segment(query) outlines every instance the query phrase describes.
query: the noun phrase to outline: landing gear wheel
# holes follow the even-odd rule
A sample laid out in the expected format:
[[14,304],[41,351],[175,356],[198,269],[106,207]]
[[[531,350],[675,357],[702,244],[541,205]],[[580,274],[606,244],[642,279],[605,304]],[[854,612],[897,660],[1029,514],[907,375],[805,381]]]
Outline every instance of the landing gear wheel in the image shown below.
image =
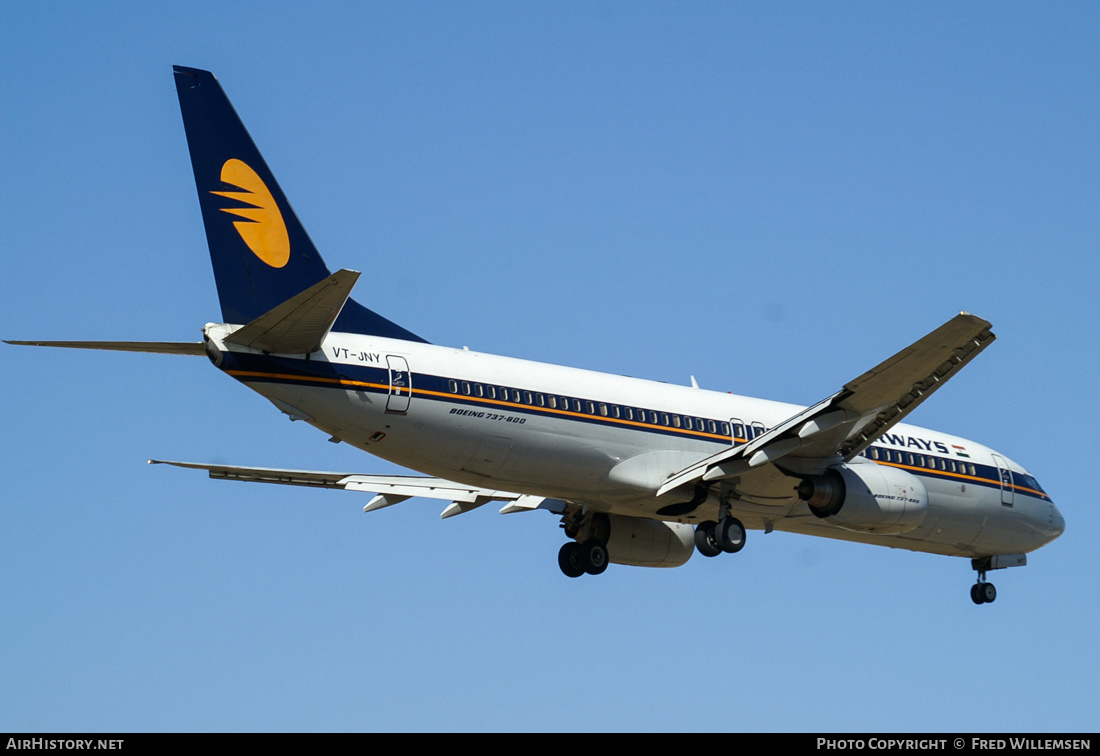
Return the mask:
[[715,533],[716,541],[722,550],[727,553],[737,553],[744,547],[746,539],[746,531],[742,523],[734,517],[724,517],[717,525]]
[[971,588],[970,594],[973,602],[979,605],[986,603],[991,603],[995,601],[997,595],[995,586],[991,583],[976,583]]
[[585,569],[581,558],[580,545],[575,542],[567,542],[560,548],[558,556],[558,561],[560,569],[567,577],[574,578],[579,577],[585,573]]
[[597,540],[589,540],[578,546],[578,551],[581,563],[585,572],[591,575],[599,575],[605,571],[609,562],[607,549],[603,543]]
[[694,539],[695,545],[699,553],[707,557],[714,557],[722,553],[722,547],[720,546],[716,536],[717,523],[713,521],[704,521],[697,526],[694,535]]

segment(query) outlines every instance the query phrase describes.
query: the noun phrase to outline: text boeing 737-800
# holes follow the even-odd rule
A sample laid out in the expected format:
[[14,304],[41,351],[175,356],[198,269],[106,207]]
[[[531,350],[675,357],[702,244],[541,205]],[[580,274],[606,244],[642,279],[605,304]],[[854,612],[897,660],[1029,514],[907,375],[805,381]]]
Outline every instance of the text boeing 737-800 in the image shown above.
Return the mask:
[[207,71],[175,66],[175,79],[224,322],[205,326],[203,342],[9,342],[19,344],[206,355],[218,368],[267,398],[280,410],[362,450],[431,476],[381,476],[170,462],[174,465],[207,470],[213,478],[349,489],[374,494],[364,511],[390,506],[415,496],[449,500],[442,517],[458,515],[492,501],[504,502],[501,513],[543,509],[559,516],[568,539],[559,552],[559,566],[568,577],[602,573],[610,563],[658,567],[681,566],[695,550],[709,557],[743,548],[748,530],[785,531],[968,558],[979,575],[970,595],[978,605],[997,597],[986,571],[1026,563],[1026,555],[1062,534],[1064,519],[1034,477],[1002,454],[969,440],[900,423],[902,419],[995,339],[988,322],[963,312],[810,408],[436,346],[349,298],[359,273],[327,269],[215,77]]

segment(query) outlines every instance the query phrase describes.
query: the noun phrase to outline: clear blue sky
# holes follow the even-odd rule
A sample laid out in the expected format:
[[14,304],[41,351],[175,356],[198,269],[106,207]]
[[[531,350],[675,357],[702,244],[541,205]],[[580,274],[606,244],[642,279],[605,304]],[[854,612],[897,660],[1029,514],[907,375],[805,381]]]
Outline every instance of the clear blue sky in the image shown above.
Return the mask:
[[1067,518],[1067,533],[1019,569],[996,573],[997,604],[972,606],[967,561],[775,533],[753,533],[741,554],[659,571],[613,566],[599,579],[566,580],[555,565],[562,534],[549,514],[497,515],[492,507],[440,522],[441,503],[419,500],[364,516],[358,494],[210,481],[201,473],[144,465],[147,457],[360,472],[394,469],[282,415],[198,358],[0,348],[0,604],[0,730],[1095,730],[1098,700],[1095,455],[1100,197],[1100,6],[1094,3],[121,3],[9,2],[0,3],[0,337],[194,341],[219,314],[170,65],[214,70],[330,265],[363,270],[356,297],[432,342],[675,382],[801,403],[814,402],[963,309],[990,319],[1000,339],[910,419],[999,448],[1037,475]]

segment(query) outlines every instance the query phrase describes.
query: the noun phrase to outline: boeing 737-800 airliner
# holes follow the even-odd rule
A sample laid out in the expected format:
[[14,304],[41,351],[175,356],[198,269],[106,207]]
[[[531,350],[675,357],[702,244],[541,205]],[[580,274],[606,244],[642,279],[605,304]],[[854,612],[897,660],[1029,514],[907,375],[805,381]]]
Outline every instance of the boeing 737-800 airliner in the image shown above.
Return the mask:
[[559,517],[567,538],[557,560],[568,577],[602,573],[609,563],[658,567],[681,566],[696,550],[709,557],[743,548],[748,530],[777,530],[968,558],[979,575],[970,595],[978,605],[997,597],[986,571],[1026,563],[1026,554],[1062,534],[1064,519],[1032,474],[1000,453],[964,438],[902,424],[903,418],[995,340],[989,322],[961,313],[810,408],[437,346],[349,298],[359,272],[328,270],[213,74],[175,66],[175,80],[224,321],[205,325],[203,342],[10,342],[19,344],[206,355],[219,369],[264,396],[289,417],[309,423],[338,440],[417,471],[423,475],[384,476],[167,462],[206,471],[214,478],[336,488],[372,493],[367,512],[420,496],[448,500],[443,517],[464,513],[492,501],[503,502],[502,513],[544,509]]

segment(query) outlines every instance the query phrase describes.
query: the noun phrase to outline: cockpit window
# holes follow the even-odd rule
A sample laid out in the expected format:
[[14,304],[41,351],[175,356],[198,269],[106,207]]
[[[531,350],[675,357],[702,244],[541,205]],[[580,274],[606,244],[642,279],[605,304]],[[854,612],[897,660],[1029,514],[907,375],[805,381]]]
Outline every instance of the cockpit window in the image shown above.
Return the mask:
[[1023,485],[1026,487],[1041,493],[1046,493],[1035,478],[1028,474],[1020,476],[1023,478]]

